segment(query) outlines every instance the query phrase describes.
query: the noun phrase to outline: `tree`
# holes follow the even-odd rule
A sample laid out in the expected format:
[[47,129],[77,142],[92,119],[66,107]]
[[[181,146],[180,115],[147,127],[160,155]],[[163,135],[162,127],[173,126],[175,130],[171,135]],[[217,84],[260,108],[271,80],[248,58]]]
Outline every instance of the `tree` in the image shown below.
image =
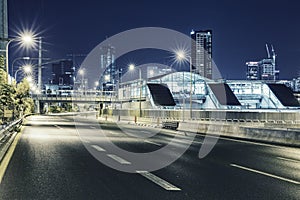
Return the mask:
[[[29,90],[30,92],[29,83],[25,80],[21,81],[15,88],[15,84],[8,84],[6,80],[6,72],[2,69],[0,69],[0,116],[2,120],[2,122],[8,120],[7,118],[4,118],[4,110],[13,110],[14,117],[18,117],[19,118],[26,114],[32,113],[34,108],[34,103],[30,95]],[[0,61],[1,63],[1,58]]]
[[30,99],[30,95],[29,91],[30,91],[28,80],[27,82],[24,78],[23,81],[22,81],[17,85],[15,95],[14,94],[15,102],[15,108],[16,114],[20,117],[24,116],[22,115],[24,114],[28,114],[33,112],[34,107],[34,103],[32,99],[31,97]]
[[15,88],[11,85],[7,84],[6,77],[6,72],[2,69],[0,69],[0,116],[2,116],[2,121],[6,120],[8,119],[4,119],[4,110],[6,109],[10,110],[14,110],[15,103],[14,96],[15,92]]
[[5,59],[4,55],[0,55],[0,69],[5,70],[6,70],[5,67]]

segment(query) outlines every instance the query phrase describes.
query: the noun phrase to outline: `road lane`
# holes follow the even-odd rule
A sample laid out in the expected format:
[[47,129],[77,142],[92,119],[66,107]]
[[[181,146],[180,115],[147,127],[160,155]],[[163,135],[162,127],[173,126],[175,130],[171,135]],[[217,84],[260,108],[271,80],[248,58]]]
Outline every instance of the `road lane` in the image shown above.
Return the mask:
[[[246,166],[251,169],[288,178],[299,182],[299,162],[293,162],[299,160],[299,149],[260,145],[227,140],[219,140],[212,152],[206,157],[202,159],[197,158],[199,149],[203,140],[203,136],[197,135],[193,143],[182,157],[169,166],[154,172],[140,171],[136,174],[125,173],[114,170],[104,165],[97,160],[87,151],[86,146],[95,152],[100,153],[122,165],[130,165],[132,161],[128,158],[114,154],[106,149],[102,138],[98,136],[100,127],[106,137],[122,148],[132,152],[151,152],[163,147],[171,141],[175,132],[165,130],[154,136],[146,139],[143,137],[157,132],[157,129],[126,125],[126,131],[131,131],[130,135],[123,132],[114,124],[101,124],[101,127],[90,124],[88,120],[83,120],[75,126],[70,117],[57,117],[36,116],[30,118],[9,165],[0,188],[0,199],[133,199],[296,199],[300,196],[299,191],[299,185],[277,179],[231,166]],[[174,144],[174,148],[180,148],[188,143],[189,135],[181,134],[181,139]],[[76,128],[85,133],[84,142],[78,135]],[[173,190],[166,190],[167,186],[178,188]],[[142,130],[143,138],[136,137]]]

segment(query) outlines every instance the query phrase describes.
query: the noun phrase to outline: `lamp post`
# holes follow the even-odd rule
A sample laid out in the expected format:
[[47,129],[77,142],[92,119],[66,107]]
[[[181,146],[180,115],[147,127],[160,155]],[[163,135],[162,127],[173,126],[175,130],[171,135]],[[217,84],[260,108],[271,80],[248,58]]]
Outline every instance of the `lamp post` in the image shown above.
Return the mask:
[[21,67],[17,70],[16,71],[14,75],[15,80],[17,80],[17,73],[22,70],[25,70],[23,71],[27,74],[31,72],[32,70],[32,66],[30,65],[26,65]]
[[39,37],[38,40],[39,47],[38,50],[38,90],[40,90],[41,92],[42,86],[42,37]]
[[28,57],[19,57],[15,59],[14,59],[12,63],[11,70],[11,75],[15,74],[14,73],[14,65],[16,61],[21,60],[29,60],[32,58]]
[[190,119],[192,119],[192,86],[193,82],[192,75],[192,60],[191,56],[185,54],[187,53],[182,50],[175,52],[176,54],[176,60],[179,61],[186,61],[188,59],[190,71]]
[[[139,90],[139,116],[142,117],[142,112],[141,103],[142,97],[141,99],[142,95],[142,79],[141,72],[141,68],[138,68],[139,72],[139,81],[140,85]],[[135,65],[134,64],[130,64],[129,66],[129,70],[131,70],[131,71],[135,69]]]
[[20,35],[22,36],[10,39],[5,39],[8,41],[6,45],[6,65],[7,79],[7,83],[9,83],[9,46],[12,42],[16,41],[20,41],[21,43],[21,44],[25,45],[29,45],[33,43],[33,37],[31,33],[26,33],[22,34]]
[[85,72],[84,69],[79,69],[78,73],[81,75],[81,86],[83,90],[83,95],[84,93],[85,87],[84,80],[84,76]]

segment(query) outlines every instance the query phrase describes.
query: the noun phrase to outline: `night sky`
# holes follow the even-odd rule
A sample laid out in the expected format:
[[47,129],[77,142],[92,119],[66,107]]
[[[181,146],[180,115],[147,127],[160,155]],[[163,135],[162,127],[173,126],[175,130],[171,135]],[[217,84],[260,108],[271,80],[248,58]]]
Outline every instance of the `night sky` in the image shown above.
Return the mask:
[[[147,1],[143,0],[123,0],[107,1],[87,0],[82,1],[58,0],[8,0],[9,12],[9,36],[14,36],[20,27],[31,28],[44,38],[43,48],[45,49],[44,56],[52,58],[67,58],[66,55],[70,53],[88,53],[98,44],[106,38],[130,29],[142,27],[162,27],[172,29],[188,35],[192,29],[198,30],[207,29],[213,29],[213,58],[225,79],[245,79],[245,73],[246,69],[245,62],[258,60],[266,57],[265,43],[273,44],[277,55],[277,67],[280,71],[280,79],[290,79],[300,75],[300,1],[296,0],[277,1],[261,0],[242,1],[198,0],[193,1],[189,0],[182,1],[156,0]],[[24,52],[16,51],[11,57],[24,56]]]

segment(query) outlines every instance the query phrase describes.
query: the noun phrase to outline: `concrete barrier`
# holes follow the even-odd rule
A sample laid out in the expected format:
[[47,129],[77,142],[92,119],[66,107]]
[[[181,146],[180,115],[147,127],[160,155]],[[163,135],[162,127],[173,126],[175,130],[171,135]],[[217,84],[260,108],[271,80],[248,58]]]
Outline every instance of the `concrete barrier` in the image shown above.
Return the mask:
[[139,113],[138,110],[129,110],[123,109],[121,110],[111,110],[107,112],[109,117],[116,118],[117,115],[119,120],[123,121],[123,120],[137,124],[142,123],[156,125],[156,127],[162,127],[162,121],[180,121],[178,128],[178,130],[191,132],[220,135],[248,139],[258,140],[266,142],[271,142],[289,145],[300,146],[300,112],[286,110],[282,111],[274,110],[265,110],[246,112],[247,111],[219,110],[209,110],[211,111],[203,110],[193,111],[192,116],[192,120],[189,120],[189,111],[175,110],[142,110],[142,117],[138,117]]
[[196,123],[192,122],[180,122],[178,130],[182,131],[198,133],[214,135],[228,136],[230,137],[248,139],[266,142],[271,143],[275,143],[300,147],[300,130],[291,130],[275,129],[260,127],[251,127],[241,126],[237,124],[213,123],[206,123],[200,122]]

